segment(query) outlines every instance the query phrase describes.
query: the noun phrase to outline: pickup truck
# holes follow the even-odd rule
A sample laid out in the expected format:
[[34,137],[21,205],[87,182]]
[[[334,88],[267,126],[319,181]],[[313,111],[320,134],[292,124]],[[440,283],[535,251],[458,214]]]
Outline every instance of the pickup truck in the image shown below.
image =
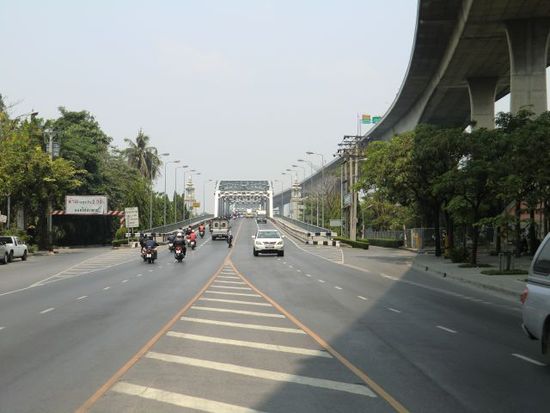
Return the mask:
[[8,262],[10,262],[15,258],[20,258],[24,261],[27,259],[28,249],[24,242],[17,237],[13,236],[0,236],[0,243],[5,244],[8,256]]
[[9,256],[7,248],[5,244],[1,242],[0,243],[0,263],[5,264],[7,264],[9,259]]
[[228,238],[229,232],[230,227],[228,219],[218,218],[214,218],[211,223],[210,229],[212,240],[215,240],[219,238],[226,239]]

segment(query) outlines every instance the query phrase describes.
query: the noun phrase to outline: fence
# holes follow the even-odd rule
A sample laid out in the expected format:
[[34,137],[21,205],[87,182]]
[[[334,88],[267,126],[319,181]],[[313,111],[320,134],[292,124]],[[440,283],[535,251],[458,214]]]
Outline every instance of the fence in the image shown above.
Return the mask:
[[196,217],[174,223],[149,229],[143,231],[141,232],[147,233],[151,233],[162,234],[174,231],[179,228],[188,227],[186,226],[197,224],[203,221],[208,220],[214,217],[212,214],[203,214]]
[[319,232],[330,232],[330,230],[325,228],[306,223],[302,221],[293,219],[288,217],[280,216],[277,217],[280,219],[286,221],[298,227],[303,229],[308,232],[314,233]]

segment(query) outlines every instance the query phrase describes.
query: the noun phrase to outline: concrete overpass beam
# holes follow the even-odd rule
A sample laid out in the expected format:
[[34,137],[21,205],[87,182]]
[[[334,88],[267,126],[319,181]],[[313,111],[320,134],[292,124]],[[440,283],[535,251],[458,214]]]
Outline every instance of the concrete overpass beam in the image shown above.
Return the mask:
[[490,77],[486,78],[471,78],[467,79],[470,99],[471,120],[476,122],[475,128],[479,128],[494,129],[495,121],[495,101],[497,78]]
[[516,113],[523,108],[531,110],[537,115],[547,110],[547,99],[546,68],[550,28],[550,20],[544,19],[522,19],[506,21],[506,30],[510,60],[510,74],[511,112]]

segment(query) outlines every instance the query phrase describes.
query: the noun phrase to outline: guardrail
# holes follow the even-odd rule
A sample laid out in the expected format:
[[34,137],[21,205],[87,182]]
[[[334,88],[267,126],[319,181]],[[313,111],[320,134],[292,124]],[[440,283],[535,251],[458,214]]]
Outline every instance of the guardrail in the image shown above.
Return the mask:
[[279,216],[277,216],[278,219],[286,221],[304,230],[309,233],[321,233],[332,232],[328,229],[310,224],[299,220],[293,219],[289,217]]
[[[272,218],[276,223],[284,228],[292,236],[306,244],[315,245],[333,246],[340,247],[340,241],[334,241],[330,239],[321,241],[313,240],[312,235],[309,231],[303,228],[294,226],[291,222],[291,220],[284,220],[279,217]],[[323,229],[319,227],[315,227],[318,229]]]
[[141,232],[148,233],[163,234],[177,230],[177,229],[186,227],[190,225],[193,226],[198,224],[206,220],[208,220],[214,217],[213,214],[203,214],[196,217],[163,226],[161,226],[141,231]]

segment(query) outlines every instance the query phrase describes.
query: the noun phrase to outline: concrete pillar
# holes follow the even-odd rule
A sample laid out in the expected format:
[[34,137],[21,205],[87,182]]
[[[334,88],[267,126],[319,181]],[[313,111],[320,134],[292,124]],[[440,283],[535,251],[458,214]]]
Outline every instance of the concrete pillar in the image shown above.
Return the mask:
[[523,19],[506,21],[506,30],[510,60],[510,74],[511,112],[516,113],[522,108],[531,110],[537,115],[547,110],[546,68],[550,27],[550,19]]
[[494,129],[495,123],[495,101],[497,78],[491,77],[485,78],[471,78],[467,79],[470,99],[471,120],[476,122],[475,128],[479,128]]

